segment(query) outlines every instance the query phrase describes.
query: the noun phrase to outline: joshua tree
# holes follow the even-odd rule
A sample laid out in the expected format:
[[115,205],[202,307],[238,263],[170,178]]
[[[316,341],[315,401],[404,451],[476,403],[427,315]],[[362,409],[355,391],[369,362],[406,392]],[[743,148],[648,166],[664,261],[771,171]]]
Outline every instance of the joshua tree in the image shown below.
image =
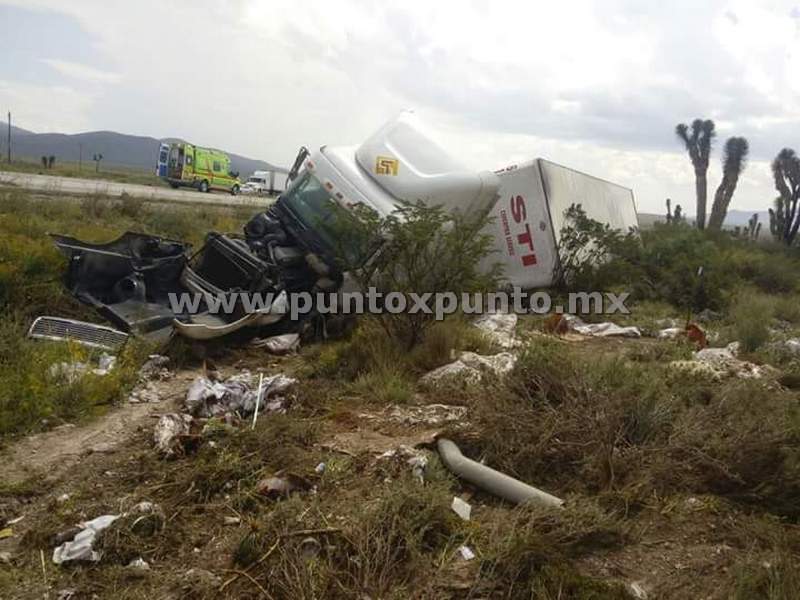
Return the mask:
[[41,159],[42,167],[46,169],[48,164],[47,156],[42,156]]
[[775,238],[789,246],[793,244],[800,228],[800,212],[797,207],[800,202],[800,159],[792,149],[783,148],[772,163],[772,170],[776,188],[779,194],[775,201],[775,207],[769,211],[770,217],[770,231]]
[[723,177],[716,191],[708,224],[709,229],[717,230],[721,229],[740,176],[744,169],[749,151],[749,145],[746,139],[742,137],[731,137],[726,141],[723,156]]
[[694,119],[690,127],[683,123],[677,125],[675,130],[676,134],[683,142],[692,162],[695,173],[697,215],[696,220],[697,227],[701,230],[705,228],[705,224],[707,197],[707,173],[710,153],[713,139],[715,135],[715,123],[711,120]]
[[56,159],[57,158],[53,155],[50,155],[48,158],[48,168],[51,169],[52,169],[55,163]]
[[671,206],[671,199],[667,197],[666,202],[666,209],[667,207],[666,220],[667,224],[677,224],[683,221],[681,204],[676,204],[674,211]]

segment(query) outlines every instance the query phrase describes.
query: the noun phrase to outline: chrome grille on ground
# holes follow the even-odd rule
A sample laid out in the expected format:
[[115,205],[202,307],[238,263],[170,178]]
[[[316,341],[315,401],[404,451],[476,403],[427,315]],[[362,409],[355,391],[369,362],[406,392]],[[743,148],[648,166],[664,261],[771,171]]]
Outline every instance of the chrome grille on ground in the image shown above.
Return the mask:
[[128,339],[128,334],[109,327],[81,321],[55,317],[43,316],[35,319],[28,334],[31,338],[61,341],[70,340],[89,347],[98,348],[114,352],[118,352]]

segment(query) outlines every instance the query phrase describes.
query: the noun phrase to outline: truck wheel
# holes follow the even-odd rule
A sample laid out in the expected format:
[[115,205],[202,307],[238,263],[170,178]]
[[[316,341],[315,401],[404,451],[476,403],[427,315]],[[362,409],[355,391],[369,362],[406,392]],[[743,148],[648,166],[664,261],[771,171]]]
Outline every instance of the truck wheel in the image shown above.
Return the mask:
[[200,184],[199,189],[200,192],[205,193],[209,192],[209,184],[207,180],[203,180]]
[[234,185],[231,189],[231,194],[234,196],[238,195],[240,191],[239,185]]

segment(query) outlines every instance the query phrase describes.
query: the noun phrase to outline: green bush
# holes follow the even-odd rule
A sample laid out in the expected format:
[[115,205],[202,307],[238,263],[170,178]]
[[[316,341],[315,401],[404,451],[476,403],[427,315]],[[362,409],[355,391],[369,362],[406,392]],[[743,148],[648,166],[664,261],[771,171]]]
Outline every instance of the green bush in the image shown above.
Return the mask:
[[774,311],[774,300],[763,294],[752,291],[744,291],[737,295],[730,312],[730,318],[732,322],[732,328],[737,340],[741,343],[742,349],[748,352],[754,352],[768,341],[770,336],[770,326]]

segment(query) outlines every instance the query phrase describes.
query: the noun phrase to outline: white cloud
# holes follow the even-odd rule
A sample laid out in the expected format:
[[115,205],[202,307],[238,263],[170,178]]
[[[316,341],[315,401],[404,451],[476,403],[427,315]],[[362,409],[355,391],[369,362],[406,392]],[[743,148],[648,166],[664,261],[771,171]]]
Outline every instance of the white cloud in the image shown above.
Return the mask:
[[78,63],[52,58],[41,58],[41,62],[45,63],[63,75],[70,78],[93,83],[115,83],[119,82],[121,78],[118,74],[100,70],[90,66]]

